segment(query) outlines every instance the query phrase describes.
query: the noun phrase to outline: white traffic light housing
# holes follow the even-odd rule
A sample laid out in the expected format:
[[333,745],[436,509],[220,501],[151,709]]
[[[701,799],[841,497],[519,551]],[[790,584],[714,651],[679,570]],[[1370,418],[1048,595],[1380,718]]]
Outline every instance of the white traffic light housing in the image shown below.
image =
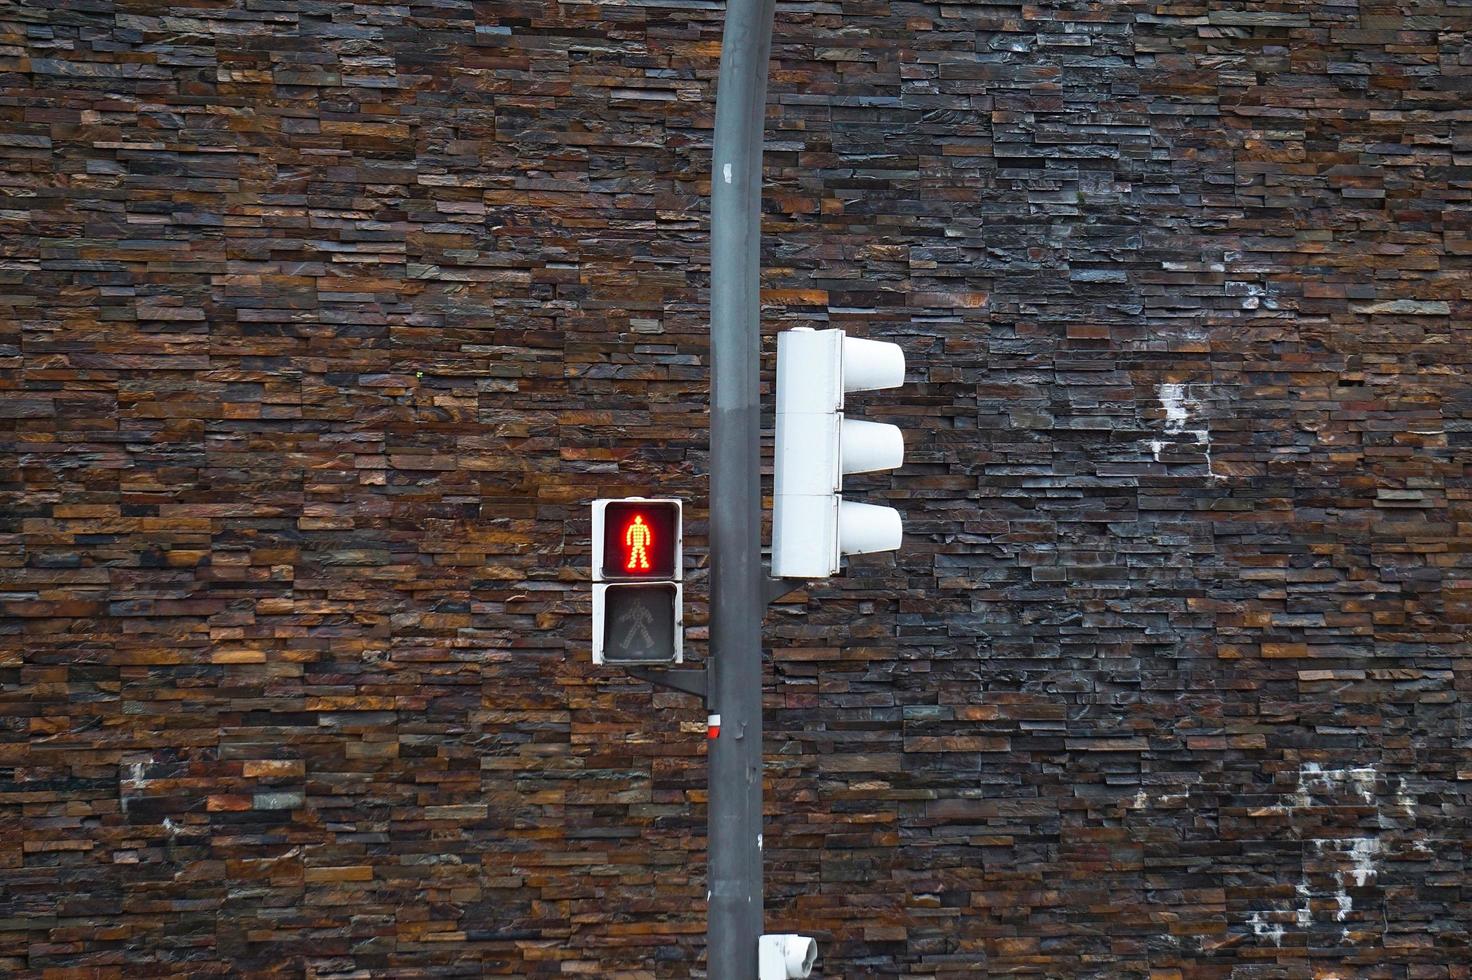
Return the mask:
[[810,937],[794,934],[763,934],[759,940],[759,980],[801,980],[810,976],[817,954],[816,942]]
[[778,334],[778,353],[772,571],[775,577],[820,578],[838,573],[840,556],[899,549],[903,535],[899,513],[892,508],[843,500],[840,495],[843,474],[890,470],[903,464],[903,446],[900,430],[893,425],[845,419],[844,393],[898,387],[904,382],[904,355],[897,344],[846,337],[842,330],[797,328]]
[[594,664],[648,665],[682,663],[682,502],[675,499],[624,498],[594,500],[592,507],[592,560],[593,596],[592,650]]

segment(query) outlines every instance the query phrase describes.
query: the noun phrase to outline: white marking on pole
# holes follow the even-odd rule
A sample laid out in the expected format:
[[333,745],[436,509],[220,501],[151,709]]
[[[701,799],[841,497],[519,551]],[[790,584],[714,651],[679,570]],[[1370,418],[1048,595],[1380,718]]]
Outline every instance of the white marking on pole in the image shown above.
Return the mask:
[[732,174],[732,165],[728,163],[723,165],[723,175],[725,183],[731,184],[733,179]]

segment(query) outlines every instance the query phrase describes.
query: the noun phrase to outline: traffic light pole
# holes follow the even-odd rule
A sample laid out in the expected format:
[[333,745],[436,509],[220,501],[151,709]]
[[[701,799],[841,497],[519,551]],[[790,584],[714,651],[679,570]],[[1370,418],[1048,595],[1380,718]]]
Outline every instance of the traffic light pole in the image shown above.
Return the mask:
[[719,730],[708,746],[708,977],[712,980],[757,980],[758,946],[763,929],[762,840],[762,620],[767,600],[767,580],[761,563],[760,406],[760,214],[764,110],[775,0],[728,0],[718,79],[712,172],[711,248],[710,552],[712,565],[708,711],[721,717]]

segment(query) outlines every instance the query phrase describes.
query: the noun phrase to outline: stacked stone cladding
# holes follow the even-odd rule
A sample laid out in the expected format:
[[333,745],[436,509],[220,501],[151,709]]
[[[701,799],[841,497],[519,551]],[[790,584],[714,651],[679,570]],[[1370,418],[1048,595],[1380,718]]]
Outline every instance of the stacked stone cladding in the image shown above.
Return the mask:
[[[700,977],[704,974],[704,714],[694,700],[589,664],[588,501],[656,491],[685,498],[689,652],[706,652],[708,166],[723,5],[705,0],[407,2],[10,0],[0,21],[0,975],[30,978],[191,975]],[[767,120],[763,319],[768,384],[777,330],[829,326],[902,344],[911,366],[904,390],[855,399],[856,414],[906,429],[906,468],[848,482],[854,496],[903,510],[907,545],[786,598],[768,616],[768,922],[819,938],[823,977],[1467,978],[1472,954],[1472,556],[1472,7],[1463,2],[814,3],[779,4]]]

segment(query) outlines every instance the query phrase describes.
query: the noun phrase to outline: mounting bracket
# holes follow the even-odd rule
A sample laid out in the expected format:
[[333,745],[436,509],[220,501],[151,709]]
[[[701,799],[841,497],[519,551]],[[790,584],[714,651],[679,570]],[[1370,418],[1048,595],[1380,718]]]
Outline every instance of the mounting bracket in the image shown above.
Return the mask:
[[626,671],[629,675],[659,686],[698,696],[703,700],[708,700],[708,684],[707,671],[702,668],[688,668],[684,669],[651,667],[627,667]]

